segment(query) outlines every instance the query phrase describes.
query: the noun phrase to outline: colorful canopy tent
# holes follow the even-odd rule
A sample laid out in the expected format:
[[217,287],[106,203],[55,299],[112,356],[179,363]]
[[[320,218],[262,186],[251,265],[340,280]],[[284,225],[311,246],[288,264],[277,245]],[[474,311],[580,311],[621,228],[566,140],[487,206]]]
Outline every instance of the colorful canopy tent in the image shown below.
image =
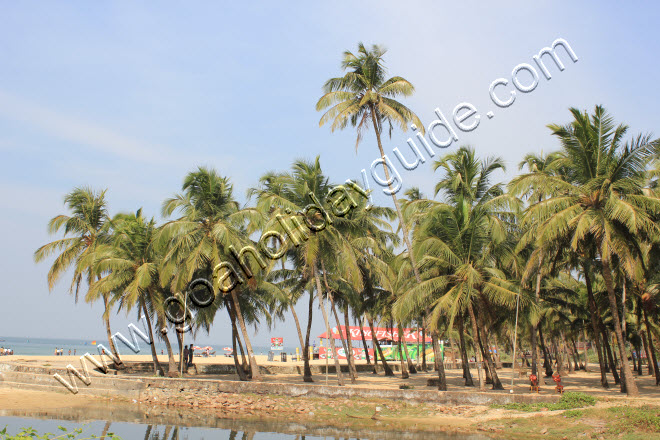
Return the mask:
[[[398,342],[399,340],[398,329],[394,328],[392,329],[392,333],[386,328],[374,327],[376,339],[380,341],[382,340]],[[349,334],[352,341],[359,341],[362,339],[361,332],[362,331],[366,340],[371,342],[371,330],[367,327],[349,326]],[[422,332],[415,329],[405,328],[407,329],[403,329],[403,337],[406,343],[415,344],[422,341]],[[331,334],[334,339],[340,339],[340,334],[346,337],[346,326],[340,326],[338,331],[337,327],[331,328]],[[328,339],[327,331],[318,336],[321,339]],[[430,337],[426,337],[425,343],[431,343],[432,341]]]

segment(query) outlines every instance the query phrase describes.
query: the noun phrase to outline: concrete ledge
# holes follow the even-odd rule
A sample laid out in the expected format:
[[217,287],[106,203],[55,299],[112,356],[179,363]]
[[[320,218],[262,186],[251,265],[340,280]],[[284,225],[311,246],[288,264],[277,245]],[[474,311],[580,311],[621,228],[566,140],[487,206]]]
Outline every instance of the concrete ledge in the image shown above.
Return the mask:
[[[515,394],[500,391],[480,392],[475,390],[461,391],[410,390],[357,387],[346,387],[306,384],[247,382],[224,380],[163,378],[140,376],[129,377],[107,376],[97,372],[91,378],[91,386],[86,386],[79,381],[78,387],[81,394],[128,397],[138,399],[154,397],[167,399],[192,394],[203,396],[209,396],[221,393],[243,394],[241,393],[266,394],[295,397],[338,398],[375,398],[391,400],[404,400],[414,402],[431,402],[448,405],[525,403],[546,402],[556,402],[560,397],[555,395]],[[3,387],[41,389],[41,387],[68,393],[67,389],[52,377],[52,373],[58,372],[68,379],[64,370],[50,370],[48,374],[42,374],[43,368],[37,367],[11,365],[0,368],[3,373],[3,379],[0,383]]]
[[448,391],[384,389],[359,387],[346,387],[304,384],[276,383],[244,382],[232,381],[146,378],[140,378],[145,386],[143,397],[170,397],[185,393],[194,393],[202,396],[220,393],[236,393],[268,394],[295,397],[340,398],[351,398],[356,397],[395,400],[404,400],[414,402],[433,402],[441,404],[463,405],[468,404],[492,404],[550,402],[556,402],[560,397],[551,395],[535,395],[511,394],[507,392]]

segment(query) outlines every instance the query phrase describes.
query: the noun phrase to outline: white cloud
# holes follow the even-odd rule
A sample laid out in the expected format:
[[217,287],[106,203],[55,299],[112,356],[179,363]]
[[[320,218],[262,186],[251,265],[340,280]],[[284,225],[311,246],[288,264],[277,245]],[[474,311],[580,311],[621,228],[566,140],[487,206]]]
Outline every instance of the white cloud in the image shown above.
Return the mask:
[[153,145],[124,135],[95,123],[76,118],[32,102],[7,92],[0,90],[0,116],[36,127],[49,135],[93,149],[97,151],[136,161],[154,164],[175,164],[185,159],[167,147]]

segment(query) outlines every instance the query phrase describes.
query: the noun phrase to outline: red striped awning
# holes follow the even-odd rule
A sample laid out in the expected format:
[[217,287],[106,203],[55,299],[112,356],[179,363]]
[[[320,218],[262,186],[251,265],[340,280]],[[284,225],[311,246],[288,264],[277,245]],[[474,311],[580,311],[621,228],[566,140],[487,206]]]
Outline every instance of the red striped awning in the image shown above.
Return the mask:
[[[374,327],[375,335],[377,340],[389,340],[397,342],[399,341],[398,329],[394,328],[392,329],[392,333],[386,328]],[[362,331],[366,340],[371,342],[371,330],[367,327],[350,326],[349,329],[350,337],[352,341],[359,341],[362,339],[361,332]],[[406,328],[403,329],[404,341],[407,343],[413,343],[422,342],[422,332],[415,329]],[[346,337],[346,326],[340,326],[338,331],[337,327],[331,328],[331,334],[334,339],[340,339],[340,334]],[[327,331],[318,336],[323,340],[328,338]],[[430,337],[426,337],[426,343],[431,343],[432,341]]]

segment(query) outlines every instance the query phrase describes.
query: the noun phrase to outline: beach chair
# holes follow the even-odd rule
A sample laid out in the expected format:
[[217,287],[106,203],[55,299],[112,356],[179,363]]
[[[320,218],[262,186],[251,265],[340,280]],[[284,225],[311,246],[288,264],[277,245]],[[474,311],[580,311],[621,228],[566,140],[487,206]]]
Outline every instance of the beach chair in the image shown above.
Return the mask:
[[215,356],[216,352],[217,351],[213,351],[209,353],[209,356]]
[[540,390],[538,379],[536,375],[532,374],[529,376],[530,384],[530,392],[536,391],[538,394]]
[[561,378],[560,374],[557,372],[552,375],[552,377],[553,381],[557,384],[556,385],[555,389],[557,393],[563,394],[564,390],[564,387],[561,383]]

